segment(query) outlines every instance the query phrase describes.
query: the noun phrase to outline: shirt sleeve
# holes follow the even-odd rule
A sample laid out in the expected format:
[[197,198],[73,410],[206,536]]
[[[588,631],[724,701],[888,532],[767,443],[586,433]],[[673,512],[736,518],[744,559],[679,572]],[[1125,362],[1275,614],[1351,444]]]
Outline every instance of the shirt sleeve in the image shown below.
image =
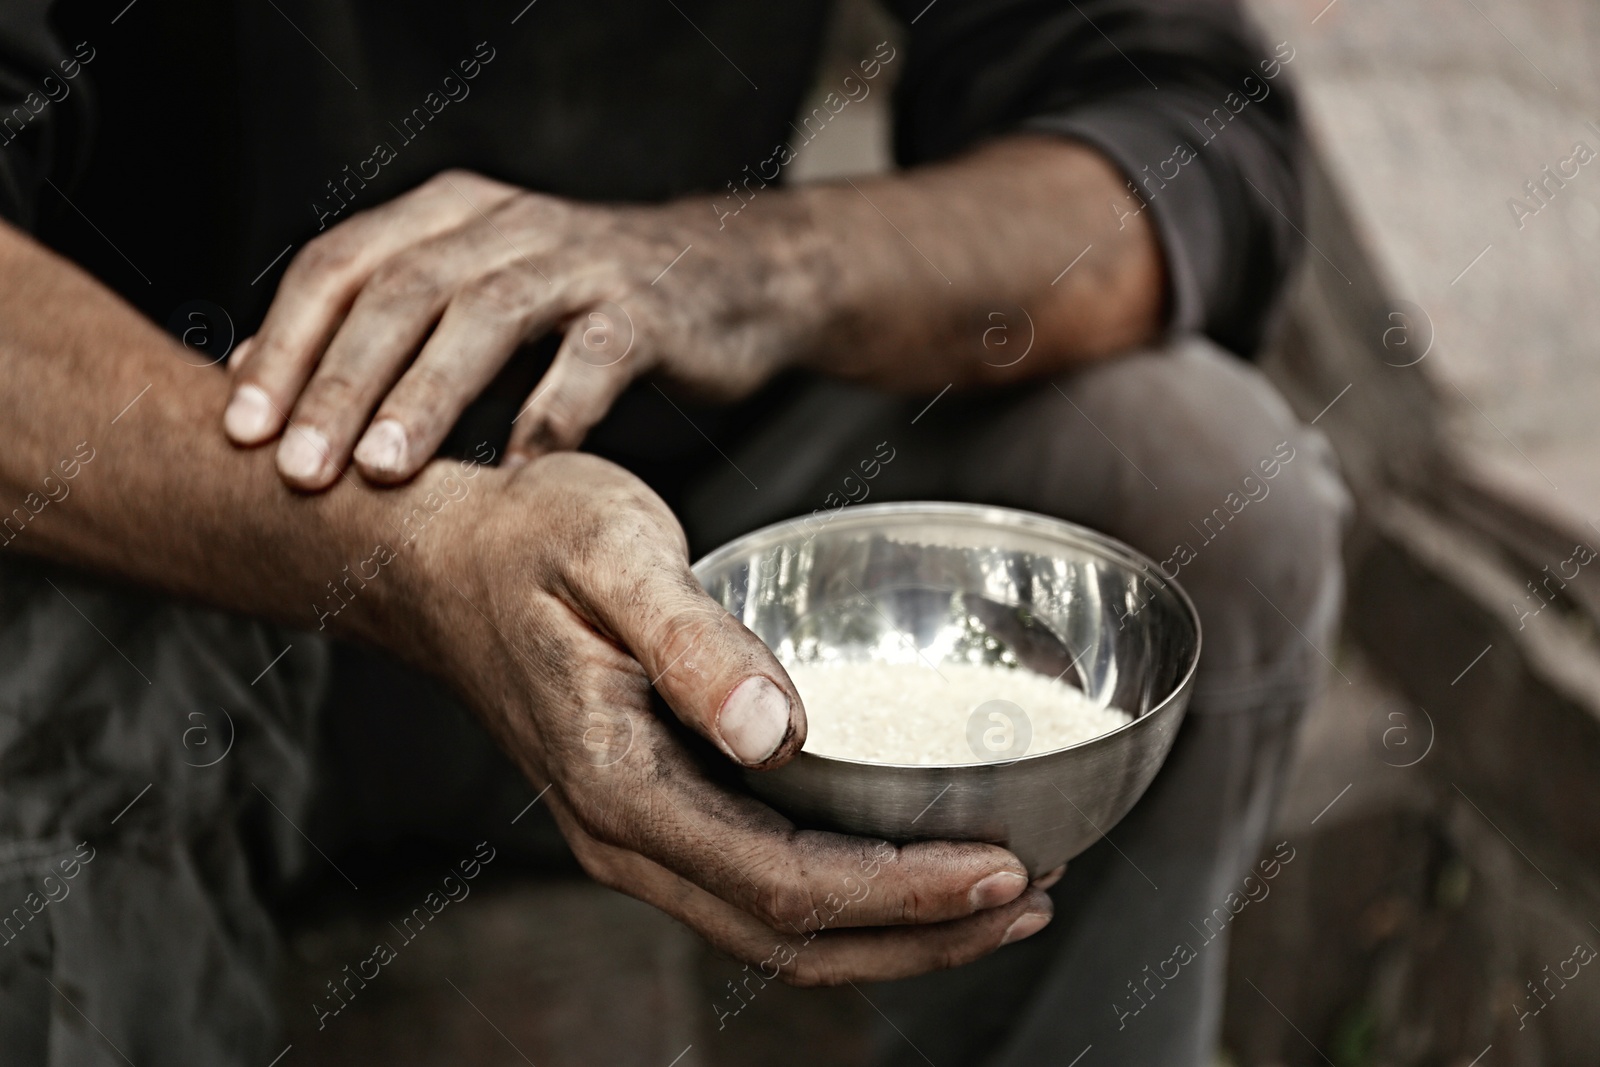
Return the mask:
[[947,157],[986,137],[1027,129],[1051,132],[1092,144],[1120,167],[1131,185],[1109,212],[1149,211],[1164,249],[1171,284],[1169,330],[1202,333],[1243,356],[1253,355],[1301,241],[1300,130],[1286,71],[1295,53],[1290,43],[1267,48],[1231,0],[917,0],[895,0],[895,10],[909,26],[907,70],[895,94],[895,156],[905,165]]
[[49,15],[53,0],[3,0],[0,4],[0,217],[26,230],[35,228],[39,194],[48,180],[64,186],[80,162],[90,115],[87,82],[80,57],[94,54],[87,42],[75,52],[63,48],[50,28]]

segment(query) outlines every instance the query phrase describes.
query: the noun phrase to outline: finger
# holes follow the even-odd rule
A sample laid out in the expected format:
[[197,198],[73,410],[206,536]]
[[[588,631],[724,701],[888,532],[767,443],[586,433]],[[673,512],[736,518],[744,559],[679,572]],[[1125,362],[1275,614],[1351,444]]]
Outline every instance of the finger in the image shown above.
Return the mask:
[[240,341],[234,348],[230,354],[226,364],[226,368],[230,375],[236,374],[243,366],[248,357],[249,352],[254,345],[255,337],[253,335]]
[[797,690],[768,646],[707,594],[694,578],[681,545],[662,546],[658,525],[636,506],[614,508],[615,519],[602,529],[592,552],[573,562],[568,581],[577,600],[589,609],[595,623],[618,640],[644,669],[650,682],[684,724],[700,733],[736,762],[751,767],[776,767],[794,757],[805,740],[805,714]]
[[799,986],[835,985],[853,981],[888,981],[966,964],[1041,930],[1053,917],[1053,903],[1043,891],[1031,890],[1004,905],[952,921],[912,927],[839,928],[839,905],[868,898],[881,888],[868,873],[838,883],[831,894],[831,902],[786,929],[774,929],[640,855],[579,837],[569,839],[585,868],[602,883],[653,905],[694,929],[717,949],[757,969],[763,981],[778,979]]
[[[1032,890],[1008,905],[951,922],[915,927],[882,927],[858,929],[820,929],[802,926],[791,965],[783,970],[784,982],[806,987],[839,985],[854,981],[887,981],[966,965],[1004,946],[1030,937],[1042,930],[1053,918],[1053,903],[1046,893]],[[772,948],[770,936],[744,947],[747,954],[766,946],[770,959]]]
[[305,489],[321,489],[332,483],[349,458],[356,439],[383,395],[389,391],[455,294],[483,270],[481,236],[471,227],[425,241],[390,259],[375,272],[354,303],[295,404],[291,419],[294,429],[284,436],[277,455],[279,472],[290,485]]
[[570,325],[554,360],[528,402],[515,418],[507,450],[507,463],[521,464],[548,452],[577,449],[588,432],[605,416],[617,398],[646,367],[642,346],[637,344],[631,319],[619,305],[609,303],[585,310]]
[[[832,908],[831,925],[842,927],[923,924],[953,920],[1008,904],[1027,890],[1027,873],[1018,859],[1004,848],[980,842],[916,842],[897,847],[882,840],[797,827],[761,801],[713,782],[644,701],[644,680],[635,673],[619,686],[589,675],[579,687],[599,713],[577,719],[606,721],[606,737],[585,735],[578,743],[590,751],[564,764],[556,775],[584,832],[607,843],[647,857],[780,931],[803,922],[819,908]],[[841,885],[851,886],[867,877],[876,890],[838,907],[827,899]],[[552,736],[552,750],[578,754],[570,744]],[[592,666],[605,657],[598,653],[585,657]]]
[[412,477],[433,455],[468,404],[481,393],[522,343],[542,335],[574,310],[567,294],[515,263],[467,285],[450,303],[438,325],[413,364],[384,399],[372,423],[357,445],[353,456],[367,478],[382,483],[395,483]]
[[1066,872],[1067,865],[1063,864],[1040,876],[1031,883],[1033,887],[1042,890],[1047,890],[1059,882]]
[[[888,842],[827,831],[800,829],[754,798],[698,786],[663,787],[673,813],[664,820],[660,805],[653,809],[658,827],[647,839],[632,843],[639,852],[682,874],[778,931],[805,923],[821,909],[830,913],[830,925],[842,928],[925,924],[951,921],[1009,904],[1028,891],[1026,871],[1014,855],[998,846],[979,842],[928,841],[895,846]],[[867,877],[875,890],[841,906],[829,897]]]
[[[649,858],[776,929],[788,929],[828,903],[827,895],[848,879],[873,878],[875,892],[841,910],[834,926],[873,926],[947,921],[1006,904],[1027,890],[1027,873],[1019,860],[1004,848],[980,842],[922,842],[901,846],[845,834],[800,829],[756,798],[712,782],[698,760],[649,707],[649,677],[636,659],[586,624],[564,596],[555,596],[540,609],[567,614],[571,629],[554,616],[548,622],[545,654],[560,657],[566,690],[551,697],[571,712],[547,723],[538,740],[550,773],[572,805],[572,816],[587,835]],[[657,678],[700,670],[693,651]],[[637,608],[643,614],[654,610],[648,588],[641,588]],[[641,530],[631,540],[641,552],[648,552],[648,536]],[[591,561],[597,571],[608,569],[605,555]],[[607,727],[590,736],[589,723]]]
[[307,244],[292,260],[259,332],[251,365],[236,379],[225,422],[228,435],[239,444],[260,444],[283,429],[286,415],[353,301],[377,267],[405,247],[449,231],[516,194],[513,189],[464,172],[449,172],[386,204],[357,215]]

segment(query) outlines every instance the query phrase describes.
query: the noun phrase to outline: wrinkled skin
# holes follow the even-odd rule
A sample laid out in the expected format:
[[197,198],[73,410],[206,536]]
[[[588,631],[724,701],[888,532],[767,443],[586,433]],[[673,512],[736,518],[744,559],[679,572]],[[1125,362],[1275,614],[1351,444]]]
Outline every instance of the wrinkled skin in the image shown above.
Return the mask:
[[279,450],[280,469],[290,483],[307,490],[326,487],[353,455],[363,474],[380,483],[408,479],[430,458],[461,412],[523,344],[559,327],[567,332],[551,368],[513,424],[510,453],[517,459],[576,446],[633,379],[656,369],[706,395],[729,399],[747,395],[811,332],[804,271],[788,271],[748,241],[716,241],[715,217],[696,204],[668,208],[591,206],[526,192],[465,172],[447,172],[389,204],[351,219],[310,243],[293,261],[261,330],[232,359],[239,387],[258,387],[271,398],[267,420],[247,428],[230,419],[231,435],[242,444],[256,444],[293,425]]
[[804,713],[792,684],[768,648],[702,590],[690,572],[683,535],[666,505],[631,474],[595,457],[556,453],[503,475],[440,516],[450,526],[424,539],[425,574],[438,576],[424,602],[435,604],[428,656],[463,689],[497,739],[534,783],[551,786],[543,796],[583,868],[598,881],[666,910],[725,952],[803,985],[896,978],[971,961],[1046,924],[1051,904],[1010,852],[985,844],[929,842],[898,847],[860,837],[798,829],[763,803],[718,784],[653,705],[651,681],[678,720],[730,755],[718,718],[734,686],[755,675],[770,680],[788,698],[791,719],[782,744],[760,767],[776,766],[796,755],[805,737]]
[[304,491],[328,488],[350,461],[377,484],[400,483],[422,469],[460,414],[521,346],[554,331],[565,335],[553,363],[511,426],[510,462],[577,446],[630,382],[652,373],[711,398],[738,400],[786,367],[801,366],[893,389],[936,391],[949,385],[1004,384],[1116,354],[1157,334],[1164,309],[1164,265],[1148,220],[1120,221],[1104,207],[1121,189],[1121,176],[1095,152],[1053,139],[1018,137],[1000,140],[953,163],[879,181],[764,191],[735,218],[722,218],[713,202],[692,198],[656,205],[591,205],[529,192],[464,171],[446,172],[390,203],[352,217],[310,242],[293,259],[260,331],[233,356],[234,394],[223,423],[234,442],[251,447],[279,438],[278,467],[286,482]]
[[[767,806],[716,783],[652,707],[652,685],[679,720],[737,763],[770,769],[793,757],[804,739],[804,712],[790,682],[767,648],[703,593],[689,571],[683,536],[667,507],[630,474],[593,458],[569,455],[629,384],[647,373],[723,400],[742,398],[785,367],[801,366],[894,389],[925,390],[1016,381],[1118,353],[1158,333],[1165,299],[1164,268],[1148,219],[1121,220],[1105,206],[1122,194],[1122,176],[1093,150],[1055,138],[1005,137],[950,163],[859,183],[765,191],[731,219],[702,197],[655,205],[582,205],[451,170],[390,203],[348,219],[303,247],[290,265],[260,331],[234,354],[224,428],[240,447],[273,443],[279,476],[301,492],[347,489],[352,460],[365,481],[408,491],[429,481],[432,455],[460,414],[521,346],[553,332],[565,335],[553,363],[514,421],[506,469],[484,473],[485,489],[426,538],[431,646],[414,655],[462,687],[500,742],[545,794],[574,853],[593,877],[675,915],[725,951],[804,984],[886,979],[964,963],[1044,926],[1054,871],[1031,888],[1017,859],[995,846],[931,842],[904,846],[796,829]],[[723,715],[739,682],[764,677],[781,722],[756,745]],[[993,349],[997,320],[1027,331],[1025,345]]]

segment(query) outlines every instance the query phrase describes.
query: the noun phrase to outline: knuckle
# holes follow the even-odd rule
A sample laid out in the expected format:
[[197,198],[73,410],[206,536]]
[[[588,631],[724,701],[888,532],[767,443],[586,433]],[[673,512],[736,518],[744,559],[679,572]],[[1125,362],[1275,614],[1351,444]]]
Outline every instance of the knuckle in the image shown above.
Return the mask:
[[311,240],[294,257],[286,274],[286,278],[298,283],[304,283],[333,279],[347,272],[355,263],[355,251],[337,229]]
[[546,413],[539,423],[539,435],[543,443],[550,447],[561,450],[569,450],[575,447],[582,438],[584,428],[576,417],[569,409],[557,408]]
[[524,195],[515,187],[466,168],[451,167],[437,173],[417,187],[410,195],[423,199],[438,201],[456,209],[472,207],[494,210],[506,199]]
[[[573,805],[572,816],[587,841],[588,846],[594,854],[597,862],[611,863],[611,848],[627,846],[627,836],[619,825],[615,817],[577,798]],[[564,775],[569,781],[573,780],[571,775]]]
[[603,605],[611,605],[631,603],[647,605],[654,599],[650,590],[651,570],[637,555],[604,546],[613,534],[606,532],[586,536],[580,532],[572,550],[558,565],[564,584],[575,590],[580,590],[587,601]]
[[456,377],[446,369],[420,361],[407,372],[403,381],[381,411],[379,417],[392,417],[410,426],[419,420],[441,413],[441,406],[454,399],[459,390],[459,383]]
[[663,500],[630,476],[620,479],[613,476],[615,470],[594,457],[578,454],[556,456],[545,469],[562,471],[562,478],[570,481],[558,499],[570,518],[563,525],[561,542],[565,549],[552,562],[568,587],[583,590],[637,585],[647,577],[647,569],[670,558],[687,572],[687,554],[681,528]]
[[379,267],[373,275],[369,288],[375,297],[386,303],[407,303],[432,297],[438,291],[438,281],[433,271],[421,260],[411,255],[390,260]]
[[[653,321],[656,315],[645,298],[631,296],[619,285],[609,289],[617,298],[605,300],[577,316],[569,323],[563,354],[570,358],[574,357],[593,368],[601,370],[615,366],[628,356],[635,356],[635,363],[644,361],[654,347],[645,324]],[[638,309],[645,308],[638,323],[629,308]],[[618,300],[628,300],[626,305]]]
[[475,316],[503,320],[519,320],[528,306],[528,283],[522,272],[509,268],[495,271],[469,284],[462,295],[464,310]]
[[320,422],[327,416],[347,411],[362,398],[363,389],[357,381],[342,371],[320,371],[312,380],[294,414],[297,422]]
[[437,188],[441,187],[448,188],[451,183],[458,184],[472,180],[473,174],[465,169],[457,167],[451,167],[436,173],[424,186]]
[[925,917],[930,914],[929,902],[920,895],[914,887],[907,887],[897,903],[897,913],[900,924],[919,924],[925,921]]
[[808,888],[791,878],[774,871],[759,888],[752,905],[755,914],[770,927],[780,930],[804,929],[806,923],[814,918],[816,910]]
[[607,888],[620,889],[625,879],[622,871],[611,850],[591,835],[580,817],[579,824],[582,833],[568,835],[568,845],[580,866],[589,877]]
[[786,984],[798,988],[825,988],[844,984],[849,978],[841,972],[818,953],[812,952],[801,955],[789,966],[780,971],[781,980]]
[[614,565],[620,561],[642,561],[646,555],[643,549],[659,541],[659,527],[651,517],[639,510],[628,493],[606,494],[605,504],[596,515],[596,520],[590,529],[590,547],[596,556]]
[[981,954],[962,944],[951,942],[934,946],[929,954],[927,971],[949,970],[963,965]]
[[495,214],[528,222],[535,222],[553,232],[569,232],[571,220],[585,210],[578,202],[540,192],[523,189],[518,190],[495,208]]
[[493,181],[473,171],[459,167],[450,167],[437,173],[420,187],[419,191],[437,192],[442,191],[454,196],[456,190],[471,191],[496,185]]

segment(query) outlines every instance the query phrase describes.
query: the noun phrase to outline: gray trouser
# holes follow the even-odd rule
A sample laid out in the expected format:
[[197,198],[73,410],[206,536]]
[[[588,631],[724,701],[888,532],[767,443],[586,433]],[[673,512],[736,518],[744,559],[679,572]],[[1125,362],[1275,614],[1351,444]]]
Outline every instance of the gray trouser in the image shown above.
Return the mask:
[[[1339,539],[1347,503],[1324,438],[1298,422],[1255,369],[1194,339],[1007,392],[906,400],[832,382],[805,386],[768,425],[704,474],[679,504],[697,552],[762,523],[855,499],[953,499],[1015,506],[1071,519],[1121,537],[1177,572],[1200,610],[1206,643],[1195,699],[1169,761],[1140,805],[1102,842],[1077,859],[1054,891],[1057,917],[1044,933],[967,968],[863,990],[888,1018],[881,1036],[885,1063],[1067,1063],[1092,1044],[1092,1064],[1202,1064],[1216,1038],[1227,938],[1206,925],[1260,850],[1298,716],[1313,695],[1334,637],[1340,590]],[[275,1053],[267,971],[274,955],[269,923],[254,891],[294,863],[297,841],[286,817],[321,820],[311,834],[325,849],[403,831],[394,823],[430,820],[442,835],[475,807],[523,802],[515,782],[482,785],[495,763],[463,717],[439,714],[438,690],[401,683],[381,660],[355,655],[335,682],[331,736],[355,736],[364,756],[324,773],[322,816],[304,812],[323,651],[309,638],[117,591],[0,557],[0,941],[0,1057],[7,1065],[122,1063],[109,1044],[139,1064],[264,1062]],[[1148,977],[1183,940],[1196,955],[1171,981]],[[411,739],[396,727],[406,698],[434,705]],[[381,758],[359,725],[384,700]],[[86,839],[95,855],[64,882],[62,865]],[[291,641],[295,648],[255,683],[251,681]],[[65,896],[45,903],[46,874]],[[25,917],[3,927],[14,903]]]

